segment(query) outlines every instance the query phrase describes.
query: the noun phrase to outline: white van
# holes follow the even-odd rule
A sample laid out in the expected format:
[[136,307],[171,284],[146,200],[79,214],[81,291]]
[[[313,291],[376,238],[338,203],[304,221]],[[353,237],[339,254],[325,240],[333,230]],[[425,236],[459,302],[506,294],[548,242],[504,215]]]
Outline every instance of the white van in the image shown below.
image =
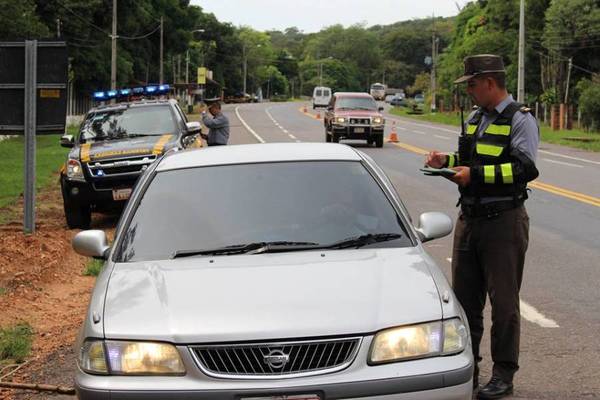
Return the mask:
[[312,106],[314,110],[318,107],[327,107],[331,99],[332,95],[331,88],[327,87],[318,86],[314,88],[312,99]]

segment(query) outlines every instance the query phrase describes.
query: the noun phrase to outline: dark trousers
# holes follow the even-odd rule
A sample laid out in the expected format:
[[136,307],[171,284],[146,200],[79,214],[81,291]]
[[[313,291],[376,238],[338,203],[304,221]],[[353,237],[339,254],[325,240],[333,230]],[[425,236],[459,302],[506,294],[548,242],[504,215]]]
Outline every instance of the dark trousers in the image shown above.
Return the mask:
[[528,245],[529,220],[525,207],[521,206],[501,212],[491,217],[468,217],[461,213],[456,224],[454,239],[452,265],[452,282],[454,290],[467,315],[472,339],[473,351],[476,364],[475,371],[477,377],[478,371],[477,362],[481,360],[479,348],[484,330],[483,321],[483,311],[488,293],[492,308],[491,351],[493,364],[493,375],[511,383],[518,368],[520,325],[519,293],[522,280],[525,255]]

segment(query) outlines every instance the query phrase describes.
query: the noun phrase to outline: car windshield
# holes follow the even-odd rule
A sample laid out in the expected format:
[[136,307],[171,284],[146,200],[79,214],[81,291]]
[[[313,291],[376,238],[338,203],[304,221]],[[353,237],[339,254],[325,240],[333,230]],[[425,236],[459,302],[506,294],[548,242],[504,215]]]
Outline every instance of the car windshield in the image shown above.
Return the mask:
[[363,109],[377,111],[377,105],[373,98],[366,97],[339,97],[336,101],[336,109]]
[[225,248],[237,249],[257,243],[272,243],[305,246],[309,244],[325,245],[364,235],[389,235],[391,240],[370,242],[369,246],[385,246],[404,247],[412,245],[401,219],[376,181],[360,162],[344,161],[307,161],[204,167],[158,172],[146,190],[134,216],[123,232],[116,258],[120,262],[148,261],[173,258],[179,254]]
[[81,129],[81,141],[94,140],[117,139],[129,136],[146,135],[161,135],[174,132],[176,128],[175,120],[169,106],[144,106],[142,107],[125,107],[98,111],[88,116]]

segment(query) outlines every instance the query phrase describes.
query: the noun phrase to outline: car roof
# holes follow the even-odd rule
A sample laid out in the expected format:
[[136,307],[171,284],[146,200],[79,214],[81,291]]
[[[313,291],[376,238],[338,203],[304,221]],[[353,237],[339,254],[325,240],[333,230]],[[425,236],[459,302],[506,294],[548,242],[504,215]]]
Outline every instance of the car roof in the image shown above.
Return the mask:
[[113,104],[109,104],[97,106],[89,110],[88,113],[95,112],[105,111],[109,111],[115,109],[119,109],[131,107],[140,107],[156,105],[168,105],[173,104],[177,101],[173,99],[141,99],[133,101],[125,102],[121,102]]
[[162,159],[155,170],[162,171],[187,168],[226,165],[277,162],[312,161],[361,161],[362,157],[352,148],[346,145],[327,143],[267,143],[263,144],[232,145],[210,147],[170,153]]
[[372,98],[372,97],[369,93],[359,92],[336,92],[334,96],[337,97],[359,97]]

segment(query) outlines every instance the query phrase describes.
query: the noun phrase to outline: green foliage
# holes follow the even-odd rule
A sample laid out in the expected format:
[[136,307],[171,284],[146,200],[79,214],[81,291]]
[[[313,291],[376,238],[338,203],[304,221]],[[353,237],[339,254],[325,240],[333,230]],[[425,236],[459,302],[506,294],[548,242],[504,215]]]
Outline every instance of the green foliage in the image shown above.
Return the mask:
[[14,326],[2,329],[0,329],[0,365],[4,362],[9,360],[13,362],[20,363],[29,355],[33,338],[33,330],[29,324],[25,323],[21,323]]
[[4,41],[29,39],[44,38],[49,36],[49,29],[42,22],[36,12],[36,6],[34,0],[22,0],[18,1],[10,0],[0,0],[0,38]]
[[7,291],[7,289],[2,287],[0,287],[0,296],[4,295]]
[[[24,144],[24,136],[8,139],[0,142],[0,207],[14,203],[23,190],[24,178],[23,166]],[[60,135],[39,135],[36,139],[36,187],[38,190],[51,184],[57,184],[58,178],[56,174],[62,163],[65,162],[68,149],[60,147],[59,143]]]
[[104,265],[104,261],[102,260],[94,259],[90,259],[90,260],[87,264],[85,269],[83,273],[84,276],[98,276],[102,269]]
[[596,131],[600,129],[600,84],[596,83],[582,84],[583,89],[580,96],[579,103],[582,119],[582,125],[589,129]]

